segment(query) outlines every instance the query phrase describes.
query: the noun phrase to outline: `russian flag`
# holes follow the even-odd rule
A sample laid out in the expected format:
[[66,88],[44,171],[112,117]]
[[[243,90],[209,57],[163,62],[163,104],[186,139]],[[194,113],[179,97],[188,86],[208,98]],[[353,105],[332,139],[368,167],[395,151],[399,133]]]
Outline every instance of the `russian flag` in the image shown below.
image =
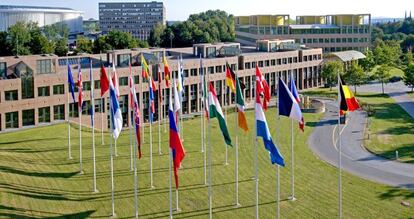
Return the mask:
[[255,108],[256,124],[256,131],[257,131],[256,135],[262,137],[263,139],[264,144],[265,148],[269,153],[272,164],[277,164],[281,166],[285,166],[284,159],[274,143],[273,142],[267,123],[263,108],[260,100],[260,96],[258,92],[256,90],[256,104]]
[[179,185],[178,180],[178,169],[179,169],[181,165],[181,161],[184,159],[185,155],[185,151],[180,138],[175,114],[172,104],[171,95],[169,95],[169,117],[170,131],[169,135],[170,139],[169,144],[170,142],[170,147],[172,151],[173,158],[174,172],[176,186],[177,190]]
[[120,106],[117,98],[117,94],[111,80],[110,81],[110,95],[109,99],[110,103],[110,110],[111,116],[112,130],[111,130],[114,137],[116,139],[118,138],[121,132],[122,128],[123,120]]
[[279,115],[281,115],[286,116],[295,120],[299,122],[301,130],[303,131],[304,127],[304,121],[299,104],[298,103],[298,102],[294,96],[288,89],[284,81],[279,78],[278,95],[278,101]]

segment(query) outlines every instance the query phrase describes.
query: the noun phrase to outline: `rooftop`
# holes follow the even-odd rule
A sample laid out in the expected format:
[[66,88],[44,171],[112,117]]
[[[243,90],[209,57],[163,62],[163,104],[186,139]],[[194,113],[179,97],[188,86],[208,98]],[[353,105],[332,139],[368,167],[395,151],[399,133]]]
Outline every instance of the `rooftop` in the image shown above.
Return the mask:
[[0,5],[0,12],[11,11],[39,11],[58,12],[77,12],[81,13],[81,11],[78,11],[70,8],[62,7],[51,7],[37,6],[33,6],[15,5]]
[[319,24],[297,24],[295,25],[290,25],[288,26],[292,29],[326,29],[339,28],[339,27],[335,25]]
[[363,59],[367,57],[362,53],[358,51],[352,50],[350,50],[348,51],[334,52],[329,55],[331,56],[335,56],[344,62],[353,61],[351,60]]

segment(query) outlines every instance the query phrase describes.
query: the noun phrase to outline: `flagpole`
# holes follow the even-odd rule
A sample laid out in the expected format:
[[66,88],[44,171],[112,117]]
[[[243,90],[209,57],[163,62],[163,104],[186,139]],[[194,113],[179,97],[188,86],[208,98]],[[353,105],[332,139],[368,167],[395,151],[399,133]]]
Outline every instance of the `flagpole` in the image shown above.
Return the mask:
[[67,103],[68,105],[67,110],[67,114],[68,130],[68,157],[70,160],[73,159],[71,153],[71,138],[70,140],[71,133],[70,128],[71,130],[70,121],[70,111],[69,113],[70,109],[70,96],[69,98],[70,93],[68,91],[67,99]]
[[295,193],[294,188],[294,136],[293,123],[293,119],[289,119],[291,120],[291,190],[292,194],[289,198],[289,200],[294,201],[296,201]]
[[[255,172],[255,197],[256,204],[255,209],[255,215],[256,219],[260,218],[259,217],[259,178],[258,162],[258,147],[257,128],[257,123],[256,118],[255,120],[255,129],[254,127],[255,140],[254,145],[255,143],[255,152],[254,150],[255,156],[254,162]],[[255,99],[255,114],[257,113],[256,110],[257,106],[256,101]],[[255,91],[256,92],[255,96],[257,95],[256,88]],[[257,118],[257,115],[254,117]]]
[[91,90],[91,95],[90,100],[91,98],[91,102],[92,126],[92,136],[93,162],[93,183],[94,193],[96,193],[98,192],[96,182],[96,164],[95,137],[95,128],[94,124],[95,124],[94,118],[95,112],[94,95],[94,84],[92,68],[92,59],[90,62],[90,68],[91,66],[90,72]]
[[[138,181],[137,170],[137,152],[136,150],[138,143],[135,139],[134,144],[133,150],[134,158],[134,199],[135,205],[134,203],[135,211],[135,218],[138,219],[139,212],[138,211],[138,192],[137,185]],[[131,122],[132,122],[134,127],[136,126],[134,118],[135,117],[134,112],[131,117],[132,117]]]
[[83,172],[82,157],[82,123],[81,119],[82,111],[82,106],[80,106],[79,108],[78,106],[79,122],[79,151],[80,167],[80,173],[82,176]]
[[104,97],[101,97],[101,142],[103,146],[104,144],[104,139],[103,128],[104,130],[103,124],[104,108],[104,103],[103,105],[104,99]]
[[201,152],[205,155],[203,156],[204,160],[204,184],[207,185],[207,150],[205,147],[206,130],[205,125],[204,113],[207,112],[206,99],[207,98],[208,98],[206,94],[205,80],[206,80],[205,74],[202,63],[201,54],[200,55],[200,74],[201,78],[200,83],[202,91],[202,96],[201,107],[202,105],[200,120],[201,118],[201,126],[202,124],[201,131],[202,129],[201,138],[202,142],[201,147]]
[[[114,193],[114,175],[113,158],[113,149],[112,145],[113,135],[113,125],[115,124],[112,124],[112,113],[110,113],[110,131],[111,129],[110,136],[110,162],[111,180],[111,192],[112,210],[112,216],[113,218],[116,217],[115,210]],[[111,109],[111,104],[109,104],[110,106]]]
[[[172,166],[171,168],[172,164],[172,150],[170,147],[169,152],[169,175],[170,173],[169,182],[169,197],[170,201],[169,205],[170,209],[170,218],[172,219],[173,217],[172,200]],[[171,90],[170,91],[171,93]]]
[[[158,154],[160,155],[162,154],[161,147],[161,114],[162,107],[161,106],[161,97],[162,91],[161,78],[159,77],[158,80],[159,85],[158,96]],[[161,73],[159,73],[158,76],[160,76],[161,76]]]
[[[144,79],[142,76],[141,91],[140,106],[142,111],[142,115],[144,115],[143,100],[144,96],[143,89]],[[145,143],[145,119],[143,119],[142,126],[142,142]]]
[[[281,166],[277,165],[277,219],[280,219],[280,167]],[[281,133],[280,126],[280,117],[279,110],[277,110],[277,118],[279,126],[278,124],[277,129],[277,140],[279,143],[279,145],[281,141],[280,138],[280,131]],[[279,104],[277,107],[279,108]]]
[[[225,164],[227,167],[228,163],[228,147],[229,146],[225,145]],[[227,123],[227,113],[228,109],[227,107],[223,107],[225,111],[225,119]],[[224,96],[225,96],[224,100],[224,104],[226,101],[226,96],[230,96],[227,94],[227,91]],[[229,90],[227,87],[226,91]]]
[[[150,141],[150,188],[152,189],[154,188],[153,181],[153,153],[152,136],[152,122],[153,118],[151,118],[151,102],[150,104],[151,99],[149,96],[148,100],[149,100],[148,110],[150,121],[149,125],[150,135],[149,133]],[[150,86],[151,86],[150,82],[149,85]],[[150,77],[152,77],[151,75]],[[150,93],[149,94],[150,96]]]
[[181,210],[179,207],[179,195],[178,188],[176,188],[176,211],[177,213],[182,211]]
[[[133,148],[132,131],[132,117],[133,119],[132,112],[132,107],[131,109],[132,101],[132,95],[129,95],[128,102],[128,117],[126,118],[129,118],[129,128],[130,146],[130,171],[134,171],[133,162]],[[132,74],[131,61],[129,58],[130,79],[131,78],[132,80]],[[128,80],[130,89],[134,86],[134,85],[131,80]],[[131,93],[130,91],[129,93]]]
[[342,154],[341,150],[342,144],[341,134],[340,127],[340,120],[341,100],[340,89],[341,83],[339,77],[339,71],[338,73],[338,117],[338,136],[339,140],[338,153],[339,169],[338,182],[339,204],[339,219],[343,218],[342,217]]
[[[208,115],[208,138],[208,156],[209,174],[208,192],[209,200],[209,218],[212,219],[212,177],[212,159],[211,154],[212,156],[211,139],[211,122],[210,115]],[[207,105],[209,105],[205,107],[209,107],[210,106],[209,93],[207,93],[206,98],[208,98]],[[208,81],[207,79],[208,86],[210,86],[209,74],[207,77]],[[205,91],[207,92],[207,85]]]
[[[239,202],[239,195],[238,191],[239,189],[238,170],[238,133],[239,129],[238,124],[239,124],[238,113],[239,110],[237,106],[238,101],[237,96],[237,83],[236,85],[236,89],[235,102],[235,106],[236,114],[235,112],[236,122],[236,133],[235,156],[235,181],[236,199],[235,206],[238,207],[240,207],[241,206]],[[235,80],[238,80],[237,73],[235,73]],[[238,81],[235,82],[238,83]]]

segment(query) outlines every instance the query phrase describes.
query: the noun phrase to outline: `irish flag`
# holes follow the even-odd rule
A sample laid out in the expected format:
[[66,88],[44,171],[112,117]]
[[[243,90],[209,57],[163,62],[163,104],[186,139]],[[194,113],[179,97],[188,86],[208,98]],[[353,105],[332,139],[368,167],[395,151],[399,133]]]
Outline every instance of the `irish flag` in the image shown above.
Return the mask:
[[243,95],[243,91],[240,84],[241,84],[239,80],[235,79],[236,85],[236,101],[238,113],[238,126],[242,129],[247,132],[248,130],[247,122],[244,111],[245,109],[245,104]]
[[209,108],[210,118],[217,118],[219,123],[220,128],[222,132],[224,139],[227,145],[232,146],[231,141],[231,140],[227,127],[224,115],[221,108],[220,104],[217,98],[215,90],[213,85],[210,81],[209,90]]

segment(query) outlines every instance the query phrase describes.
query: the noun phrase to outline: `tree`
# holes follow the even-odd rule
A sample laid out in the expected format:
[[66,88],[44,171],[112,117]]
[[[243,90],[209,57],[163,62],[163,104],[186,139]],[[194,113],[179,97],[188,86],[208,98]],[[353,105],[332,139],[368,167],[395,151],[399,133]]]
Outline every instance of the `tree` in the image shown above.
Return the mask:
[[32,23],[33,24],[28,24],[28,27],[31,38],[30,43],[29,41],[29,46],[31,54],[51,54],[55,52],[55,46],[54,42],[48,40],[41,30],[37,25]]
[[402,55],[401,48],[399,42],[395,41],[388,41],[384,42],[384,41],[379,40],[374,43],[375,47],[373,53],[375,58],[376,64],[381,65],[396,66],[400,64],[400,59],[401,53]]
[[31,37],[26,24],[22,22],[18,22],[14,25],[9,27],[8,32],[8,41],[9,45],[12,45],[12,53],[16,55],[29,55],[30,53],[30,49],[28,44],[30,43]]
[[10,45],[8,41],[8,33],[6,32],[0,32],[0,56],[8,56],[12,55]]
[[93,46],[93,51],[95,54],[102,53],[106,53],[107,51],[112,49],[112,46],[108,43],[107,36],[100,36],[94,41]]
[[374,75],[375,78],[380,82],[381,82],[382,86],[382,94],[384,94],[384,83],[388,83],[391,77],[390,71],[390,67],[386,65],[381,65],[377,70]]
[[411,92],[413,92],[414,86],[414,64],[411,64],[407,66],[407,67],[404,71],[403,82],[404,80],[405,85],[411,87]]
[[160,47],[162,44],[162,36],[165,30],[165,26],[161,23],[157,23],[155,27],[151,30],[150,35],[148,39],[148,42],[150,46],[155,47]]
[[137,42],[132,36],[130,33],[123,32],[118,30],[113,30],[109,32],[107,36],[107,40],[108,44],[112,46],[113,49],[122,49],[133,48],[137,47]]
[[401,42],[401,48],[404,50],[402,51],[408,52],[412,52],[414,47],[414,35],[409,35],[406,39]]
[[76,42],[76,47],[75,52],[78,53],[92,53],[92,41],[89,39],[83,36],[78,36]]
[[55,46],[55,54],[59,56],[66,56],[68,52],[68,42],[67,38],[61,38],[57,40]]
[[341,73],[343,70],[343,63],[340,61],[327,61],[323,66],[321,75],[330,87],[330,90],[332,90],[333,83],[337,80],[338,73]]
[[355,94],[357,93],[357,86],[359,86],[365,83],[366,79],[366,76],[363,69],[362,68],[358,63],[358,61],[354,60],[356,61],[352,61],[350,66],[346,72],[345,71],[344,77],[349,84],[354,86]]
[[372,51],[370,50],[368,50],[365,54],[366,58],[364,59],[359,60],[359,62],[362,68],[367,72],[371,72],[373,68],[374,68],[376,63],[375,62],[375,58]]

